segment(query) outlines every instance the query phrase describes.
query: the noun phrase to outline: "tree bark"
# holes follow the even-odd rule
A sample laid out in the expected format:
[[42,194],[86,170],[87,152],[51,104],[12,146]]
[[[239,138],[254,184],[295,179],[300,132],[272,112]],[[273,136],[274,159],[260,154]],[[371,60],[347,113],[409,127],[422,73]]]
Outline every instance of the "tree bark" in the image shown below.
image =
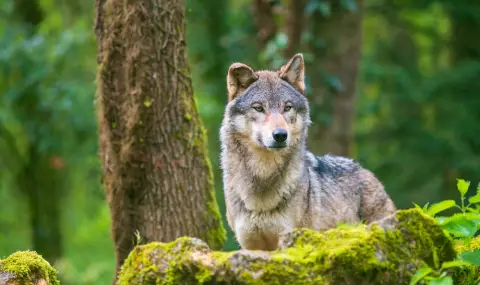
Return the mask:
[[115,246],[117,271],[135,244],[134,236],[137,231],[143,241],[171,241],[181,236],[191,236],[203,239],[214,248],[220,248],[225,240],[225,232],[222,225],[213,189],[211,169],[207,155],[205,133],[194,100],[189,68],[187,62],[185,34],[185,1],[165,0],[134,1],[130,0],[96,0],[96,34],[98,42],[99,61],[97,102],[99,126],[100,157],[103,163],[105,187],[112,217],[112,235]]
[[[327,152],[339,155],[351,155],[353,143],[353,124],[355,108],[356,91],[356,85],[362,42],[362,28],[363,0],[357,0],[357,11],[350,11],[340,5],[340,1],[330,1],[331,11],[330,16],[323,16],[317,11],[311,18],[314,38],[322,41],[314,41],[310,47],[315,59],[306,66],[307,73],[311,78],[313,116],[317,116],[311,128],[310,135],[310,149],[321,154]],[[329,116],[323,122],[318,114]]]

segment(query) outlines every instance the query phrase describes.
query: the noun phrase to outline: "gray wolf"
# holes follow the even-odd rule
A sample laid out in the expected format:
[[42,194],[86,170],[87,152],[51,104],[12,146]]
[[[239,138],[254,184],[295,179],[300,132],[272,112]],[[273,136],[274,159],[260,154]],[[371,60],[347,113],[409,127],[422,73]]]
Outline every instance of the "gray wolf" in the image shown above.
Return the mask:
[[368,170],[352,159],[333,155],[316,156],[307,150],[306,145],[307,132],[310,121],[309,105],[305,95],[304,62],[302,54],[297,54],[277,71],[255,71],[244,63],[233,63],[229,68],[227,76],[228,99],[220,131],[221,139],[221,163],[228,224],[232,229],[241,248],[255,250],[273,250],[278,247],[279,237],[296,228],[308,228],[316,230],[324,230],[335,227],[340,223],[348,224],[374,221],[395,212],[396,208],[380,181]]

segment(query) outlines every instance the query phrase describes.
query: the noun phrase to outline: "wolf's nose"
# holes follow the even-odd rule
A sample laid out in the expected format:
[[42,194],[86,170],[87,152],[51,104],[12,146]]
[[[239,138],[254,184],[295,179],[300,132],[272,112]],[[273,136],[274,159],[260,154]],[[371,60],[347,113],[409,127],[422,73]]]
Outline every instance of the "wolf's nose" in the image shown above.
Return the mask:
[[286,130],[284,129],[278,128],[273,131],[273,137],[275,141],[280,143],[285,141],[287,138],[288,134]]

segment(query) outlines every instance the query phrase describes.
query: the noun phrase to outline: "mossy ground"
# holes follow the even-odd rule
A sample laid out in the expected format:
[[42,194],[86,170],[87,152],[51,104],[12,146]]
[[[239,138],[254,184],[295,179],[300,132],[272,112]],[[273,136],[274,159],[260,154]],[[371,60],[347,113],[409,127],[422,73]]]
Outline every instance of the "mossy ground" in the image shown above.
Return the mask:
[[14,280],[20,281],[20,284],[32,284],[33,280],[38,279],[44,279],[51,285],[58,285],[60,284],[57,278],[56,271],[50,264],[34,251],[20,251],[12,254],[5,259],[0,260],[0,271],[11,273],[14,275]]
[[272,252],[254,251],[214,252],[202,241],[185,237],[167,244],[159,243],[152,243],[135,248],[126,261],[119,276],[119,284],[289,284],[407,284],[418,267],[425,263],[433,267],[435,263],[453,260],[455,253],[451,239],[445,236],[442,230],[434,219],[416,210],[399,211],[396,215],[369,226],[346,227],[320,232],[304,229],[297,229],[283,240],[280,249]]

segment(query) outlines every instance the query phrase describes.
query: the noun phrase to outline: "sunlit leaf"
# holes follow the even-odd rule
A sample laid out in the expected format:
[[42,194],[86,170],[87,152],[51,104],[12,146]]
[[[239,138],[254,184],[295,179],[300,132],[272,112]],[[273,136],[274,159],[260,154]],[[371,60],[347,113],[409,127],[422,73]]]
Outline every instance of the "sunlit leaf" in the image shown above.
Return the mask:
[[434,270],[429,267],[423,267],[419,269],[418,269],[416,273],[413,275],[411,280],[409,284],[411,285],[415,285],[416,284],[420,281],[426,276],[432,272]]
[[473,237],[476,232],[477,228],[477,224],[474,222],[463,216],[459,216],[452,219],[450,219],[440,226],[447,231],[457,237]]
[[461,194],[463,197],[468,191],[468,190],[470,183],[469,181],[466,181],[462,179],[457,179],[457,188],[458,190]]
[[454,200],[446,200],[439,203],[434,204],[429,207],[427,211],[428,214],[433,216],[437,214],[438,213],[451,208],[455,206],[456,204]]
[[473,204],[478,203],[480,203],[480,193],[477,193],[476,195],[469,198],[469,203]]
[[455,267],[467,266],[471,265],[471,264],[462,260],[456,260],[454,261],[444,262],[441,267],[443,269],[445,269]]
[[453,280],[451,276],[446,276],[436,279],[434,279],[430,280],[428,284],[431,285],[453,285]]

